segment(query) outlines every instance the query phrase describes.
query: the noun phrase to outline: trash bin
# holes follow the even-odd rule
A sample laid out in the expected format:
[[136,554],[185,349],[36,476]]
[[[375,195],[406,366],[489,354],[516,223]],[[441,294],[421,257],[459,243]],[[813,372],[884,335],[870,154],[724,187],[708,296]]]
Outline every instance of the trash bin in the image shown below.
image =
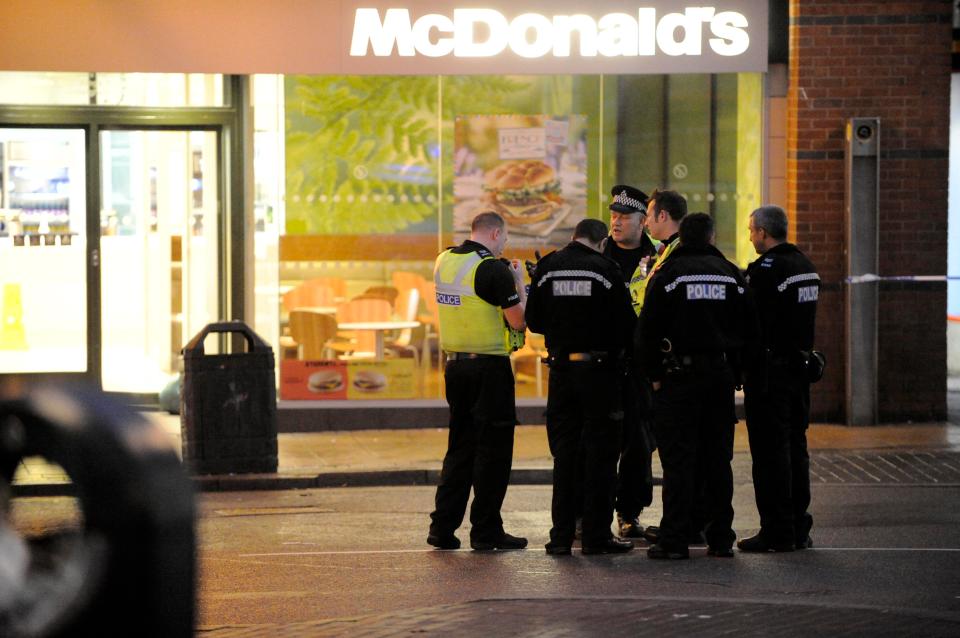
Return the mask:
[[[192,473],[202,474],[277,472],[277,454],[276,399],[274,354],[271,347],[241,321],[210,323],[184,347],[180,412],[183,462]],[[247,352],[205,355],[204,340],[210,333],[238,333],[246,339]]]

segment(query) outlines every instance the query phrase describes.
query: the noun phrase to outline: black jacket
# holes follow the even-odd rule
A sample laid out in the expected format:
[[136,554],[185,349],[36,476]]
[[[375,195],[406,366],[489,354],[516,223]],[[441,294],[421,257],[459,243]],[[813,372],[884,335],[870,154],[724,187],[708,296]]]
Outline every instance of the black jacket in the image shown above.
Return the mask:
[[758,343],[759,348],[776,354],[791,355],[801,351],[809,351],[814,347],[815,319],[820,286],[820,279],[812,262],[794,244],[782,243],[770,249],[749,265],[746,272],[746,278],[756,303],[760,325]]
[[656,256],[657,251],[652,241],[646,232],[642,232],[640,245],[637,248],[628,250],[618,247],[612,238],[609,238],[602,254],[616,262],[619,266],[622,272],[625,283],[629,283],[641,259],[648,256]]
[[679,245],[648,282],[644,305],[637,324],[634,343],[639,364],[652,382],[662,380],[665,371],[664,352],[666,339],[674,356],[681,358],[685,355],[728,355],[735,361],[749,341],[754,338],[756,321],[755,312],[745,281],[738,268],[726,259],[716,247],[696,248]]
[[531,285],[525,310],[526,322],[531,331],[544,335],[546,345],[551,354],[598,351],[620,353],[628,349],[635,318],[628,292],[623,282],[623,276],[618,265],[598,252],[574,240],[563,249],[547,255],[539,261]]

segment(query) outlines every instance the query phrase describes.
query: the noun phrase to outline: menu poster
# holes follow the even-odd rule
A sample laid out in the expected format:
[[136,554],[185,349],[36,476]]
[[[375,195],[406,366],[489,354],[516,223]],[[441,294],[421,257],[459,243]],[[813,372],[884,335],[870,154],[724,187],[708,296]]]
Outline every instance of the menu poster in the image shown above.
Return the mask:
[[456,117],[455,123],[454,156],[454,241],[459,242],[468,236],[472,219],[478,213],[489,210],[499,213],[506,220],[511,236],[510,245],[514,247],[539,248],[563,246],[569,241],[572,229],[586,214],[587,160],[586,145],[587,121],[584,115],[551,116],[547,115],[473,115]]
[[359,360],[348,362],[349,378],[347,398],[352,399],[393,399],[414,398],[416,389],[414,363],[414,359],[389,359],[385,360]]
[[347,362],[331,360],[321,361],[281,360],[280,391],[280,398],[284,400],[302,400],[347,399]]
[[387,360],[359,360],[349,361],[327,360],[317,361],[281,360],[280,398],[284,400],[377,399],[397,399],[414,398],[416,389],[414,361],[410,359],[391,359]]

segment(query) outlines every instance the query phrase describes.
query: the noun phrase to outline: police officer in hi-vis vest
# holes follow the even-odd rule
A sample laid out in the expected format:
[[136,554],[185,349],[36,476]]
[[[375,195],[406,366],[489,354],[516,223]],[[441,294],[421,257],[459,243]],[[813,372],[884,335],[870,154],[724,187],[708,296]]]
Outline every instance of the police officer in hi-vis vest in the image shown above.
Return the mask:
[[[712,218],[703,212],[685,216],[679,226],[679,245],[647,283],[646,297],[634,337],[638,358],[654,389],[654,431],[657,438],[663,470],[663,514],[657,543],[647,550],[652,559],[688,559],[689,537],[697,498],[702,498],[708,556],[733,557],[733,481],[731,465],[736,418],[734,392],[738,382],[737,363],[748,340],[754,337],[755,314],[741,272],[712,245],[714,227]],[[698,470],[703,480],[703,497],[698,496]]]
[[471,526],[470,543],[473,550],[524,549],[528,540],[505,533],[500,511],[510,477],[516,416],[514,381],[509,358],[510,351],[523,344],[516,338],[525,331],[524,313],[525,291],[520,263],[499,259],[509,235],[503,217],[493,212],[482,212],[473,219],[470,237],[459,246],[443,251],[436,260],[434,275],[439,312],[441,347],[446,353],[445,378],[446,399],[450,407],[448,448],[444,459],[427,541],[431,545],[440,549],[458,549],[461,543],[454,533],[462,523],[471,489],[474,495],[470,516]]
[[[623,408],[624,412],[615,504],[619,535],[625,538],[643,538],[645,528],[640,522],[640,513],[653,502],[652,452],[655,448],[650,422],[652,408],[649,384],[628,362],[623,383]],[[638,282],[643,280],[657,255],[653,242],[644,230],[647,213],[647,195],[638,189],[625,185],[617,185],[611,190],[610,217],[610,236],[603,250],[603,255],[615,261],[620,267],[625,286],[630,290],[635,314],[639,313],[642,301],[634,297],[638,292]]]
[[760,257],[748,266],[747,279],[755,298],[760,321],[759,347],[748,368],[744,388],[744,405],[753,465],[753,480],[761,527],[759,534],[738,542],[738,549],[747,552],[783,552],[811,547],[810,531],[813,521],[807,509],[811,500],[806,432],[809,421],[809,378],[807,369],[814,344],[816,310],[821,281],[812,262],[794,245],[787,242],[788,218],[780,207],[763,205],[752,213],[749,222],[750,240]]
[[651,237],[659,241],[658,255],[645,274],[635,273],[630,282],[631,295],[634,300],[635,308],[638,316],[644,303],[646,286],[649,279],[664,263],[679,243],[679,224],[687,213],[687,203],[685,198],[674,190],[654,190],[647,202],[646,228]]
[[[569,555],[575,534],[576,513],[582,508],[582,550],[584,554],[623,553],[633,548],[632,542],[614,537],[611,532],[620,430],[623,414],[621,407],[624,355],[631,342],[632,329],[636,321],[618,264],[601,255],[601,246],[607,239],[607,227],[597,219],[583,219],[576,226],[571,244],[540,259],[532,281],[525,317],[531,330],[543,334],[549,354],[550,373],[547,412],[547,435],[554,462],[552,512],[553,524],[546,550],[548,554]],[[582,478],[577,476],[577,463],[583,458]]]

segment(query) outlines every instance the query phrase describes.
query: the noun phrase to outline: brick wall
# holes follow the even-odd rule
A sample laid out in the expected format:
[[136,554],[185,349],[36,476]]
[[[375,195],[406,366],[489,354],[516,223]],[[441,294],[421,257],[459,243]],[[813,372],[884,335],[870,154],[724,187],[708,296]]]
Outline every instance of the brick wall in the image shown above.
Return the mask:
[[[813,387],[812,416],[815,420],[840,421],[845,420],[844,303],[844,124],[849,117],[879,117],[881,122],[880,207],[880,275],[946,274],[948,151],[949,142],[952,5],[950,1],[859,2],[855,0],[790,0],[790,77],[787,101],[787,206],[797,244],[816,262],[824,283],[818,315],[818,346],[827,353],[829,371],[821,383]],[[946,288],[944,284],[884,283],[880,289],[878,409],[882,421],[943,420],[946,414]]]

